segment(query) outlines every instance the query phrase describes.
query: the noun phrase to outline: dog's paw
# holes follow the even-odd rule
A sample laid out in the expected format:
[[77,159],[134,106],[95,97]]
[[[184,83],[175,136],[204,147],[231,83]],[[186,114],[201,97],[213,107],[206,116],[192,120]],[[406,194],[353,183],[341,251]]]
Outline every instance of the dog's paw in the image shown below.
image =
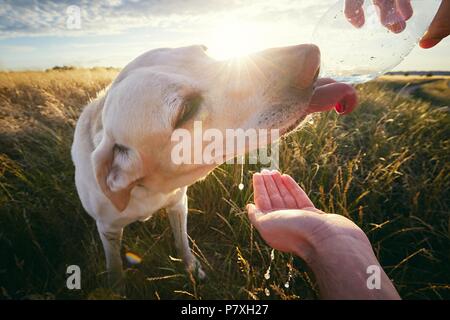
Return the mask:
[[201,269],[203,268],[199,267],[195,270],[194,275],[197,279],[198,280],[202,281],[206,279],[206,273]]
[[193,258],[187,266],[187,271],[191,274],[198,280],[202,280],[206,279],[206,274],[203,270],[201,266],[201,263],[195,258]]

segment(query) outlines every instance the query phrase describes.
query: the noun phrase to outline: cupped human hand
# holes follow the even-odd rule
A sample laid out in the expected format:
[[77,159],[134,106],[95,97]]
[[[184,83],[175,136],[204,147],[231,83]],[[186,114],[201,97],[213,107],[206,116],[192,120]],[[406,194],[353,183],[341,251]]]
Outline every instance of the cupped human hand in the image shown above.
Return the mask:
[[251,222],[259,232],[263,239],[272,247],[280,251],[293,253],[304,259],[308,263],[335,250],[335,240],[339,238],[341,244],[350,241],[356,241],[370,246],[367,238],[361,229],[350,220],[340,215],[326,213],[316,208],[310,199],[290,175],[282,175],[277,171],[262,170],[262,172],[253,174],[254,204],[247,205],[248,214]]

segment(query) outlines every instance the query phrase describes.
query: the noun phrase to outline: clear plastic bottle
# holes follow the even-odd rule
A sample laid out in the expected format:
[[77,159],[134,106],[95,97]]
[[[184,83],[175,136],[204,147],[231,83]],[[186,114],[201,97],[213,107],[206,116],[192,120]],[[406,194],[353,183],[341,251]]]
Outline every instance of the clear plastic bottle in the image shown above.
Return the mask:
[[406,22],[406,27],[402,32],[396,33],[388,30],[380,21],[380,8],[370,0],[365,0],[363,6],[365,21],[363,27],[357,28],[351,24],[344,13],[344,6],[345,0],[340,0],[326,12],[317,25],[313,34],[312,42],[320,47],[322,56],[321,77],[329,77],[341,82],[356,84],[369,81],[391,70],[402,62],[407,55],[411,52],[428,28],[440,5],[441,0],[410,0],[413,11],[413,15]]

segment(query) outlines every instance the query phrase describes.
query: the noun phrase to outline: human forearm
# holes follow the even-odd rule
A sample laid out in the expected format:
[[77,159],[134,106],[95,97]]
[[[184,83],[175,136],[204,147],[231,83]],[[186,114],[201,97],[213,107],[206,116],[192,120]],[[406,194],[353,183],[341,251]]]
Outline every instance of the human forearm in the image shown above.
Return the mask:
[[[312,250],[307,262],[315,275],[319,288],[320,294],[323,299],[401,299],[392,283],[383,270],[375,256],[369,242],[358,239],[348,236],[338,236],[332,237],[319,244]],[[369,277],[379,277],[379,287],[378,284],[378,278],[374,284]]]

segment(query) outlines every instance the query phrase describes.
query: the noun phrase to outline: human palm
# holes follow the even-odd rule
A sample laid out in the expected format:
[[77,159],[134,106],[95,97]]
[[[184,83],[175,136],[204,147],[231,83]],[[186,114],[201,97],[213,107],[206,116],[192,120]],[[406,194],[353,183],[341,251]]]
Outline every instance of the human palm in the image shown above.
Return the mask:
[[347,238],[361,240],[368,243],[367,238],[358,226],[348,219],[340,215],[326,213],[316,208],[307,195],[290,175],[282,175],[277,171],[262,170],[262,173],[256,173],[253,177],[254,198],[255,204],[249,204],[247,208],[250,220],[257,229],[265,241],[272,247],[280,251],[294,253],[301,257],[307,262],[319,252],[323,253],[335,249],[334,245],[336,238],[343,239]]

